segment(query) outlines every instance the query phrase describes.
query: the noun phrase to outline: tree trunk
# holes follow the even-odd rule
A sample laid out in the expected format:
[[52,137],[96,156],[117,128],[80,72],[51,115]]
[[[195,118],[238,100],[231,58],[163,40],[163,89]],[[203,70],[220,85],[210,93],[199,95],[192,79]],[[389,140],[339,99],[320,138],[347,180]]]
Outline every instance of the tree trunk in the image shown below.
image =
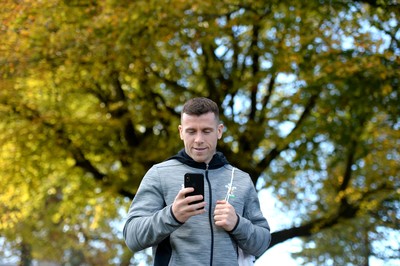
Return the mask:
[[31,247],[29,244],[22,242],[20,252],[21,250],[21,256],[19,266],[31,266],[32,264],[32,260]]

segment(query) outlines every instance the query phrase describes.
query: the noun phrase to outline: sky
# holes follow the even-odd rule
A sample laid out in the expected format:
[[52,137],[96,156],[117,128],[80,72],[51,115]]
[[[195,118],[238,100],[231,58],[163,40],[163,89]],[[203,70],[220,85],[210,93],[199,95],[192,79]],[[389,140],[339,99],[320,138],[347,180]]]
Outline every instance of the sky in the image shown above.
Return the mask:
[[[289,240],[275,246],[269,250],[262,256],[256,261],[255,266],[275,265],[275,262],[279,262],[280,265],[289,266],[295,266],[299,265],[290,255],[291,252],[295,252],[301,250],[301,241],[297,239],[292,239],[294,240]],[[264,215],[267,219],[269,223],[272,232],[276,231],[283,228],[285,223],[289,228],[290,224],[290,220],[288,216],[278,212],[274,202],[276,201],[272,195],[267,189],[264,189],[259,192],[259,196],[261,208]],[[270,262],[274,262],[273,264]]]

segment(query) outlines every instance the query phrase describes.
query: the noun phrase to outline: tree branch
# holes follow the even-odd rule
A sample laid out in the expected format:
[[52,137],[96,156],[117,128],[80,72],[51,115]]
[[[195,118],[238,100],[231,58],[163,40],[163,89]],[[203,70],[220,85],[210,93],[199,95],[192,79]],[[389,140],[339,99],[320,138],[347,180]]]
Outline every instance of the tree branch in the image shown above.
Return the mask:
[[[256,182],[258,178],[265,169],[268,168],[271,162],[280,155],[280,153],[288,148],[289,144],[289,142],[286,143],[280,147],[277,146],[270,151],[257,165],[255,169],[252,172],[253,182],[255,183]],[[291,131],[285,139],[290,140],[292,135],[297,131],[298,131],[301,126],[306,119],[310,114],[312,109],[316,104],[317,100],[319,96],[319,92],[314,94],[310,97],[310,98],[306,106],[305,107],[303,112],[292,131]]]
[[[304,237],[311,236],[316,229],[323,230],[331,227],[339,223],[340,219],[350,219],[356,217],[358,211],[360,207],[358,203],[350,204],[346,196],[341,198],[340,203],[335,214],[332,216],[324,218],[320,218],[309,222],[301,226],[283,230],[276,232],[272,233],[272,241],[270,245],[270,248],[275,245],[295,237]],[[346,166],[344,172],[344,177],[339,189],[338,194],[346,189],[350,183],[352,175],[352,170],[351,166],[354,164],[355,158],[355,154],[358,142],[354,139],[350,144],[346,161]]]
[[350,219],[355,217],[359,207],[357,206],[346,205],[334,216],[330,218],[325,218],[317,219],[313,221],[307,223],[301,226],[274,232],[271,234],[272,238],[269,248],[271,248],[276,245],[290,239],[297,237],[308,237],[314,234],[317,228],[320,230],[326,229],[338,224],[341,218]]

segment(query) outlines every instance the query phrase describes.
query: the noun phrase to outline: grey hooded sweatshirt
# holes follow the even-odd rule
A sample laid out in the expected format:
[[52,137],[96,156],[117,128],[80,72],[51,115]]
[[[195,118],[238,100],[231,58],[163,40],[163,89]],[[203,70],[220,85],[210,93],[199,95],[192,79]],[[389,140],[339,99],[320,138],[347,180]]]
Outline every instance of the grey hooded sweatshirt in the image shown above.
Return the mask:
[[[155,165],[148,170],[141,183],[129,210],[128,215],[123,231],[123,235],[127,245],[133,252],[145,249],[149,247],[153,247],[154,265],[174,265],[179,266],[194,265],[227,266],[238,265],[238,247],[246,253],[259,257],[267,250],[271,239],[269,224],[261,212],[257,193],[249,175],[241,170],[235,168],[232,181],[232,174],[233,168],[228,162],[222,153],[217,152],[209,164],[195,162],[182,149],[178,154],[165,161]],[[172,212],[172,204],[176,196],[183,185],[185,173],[202,173],[205,179],[204,184],[204,199],[207,203],[205,213],[190,218],[184,223],[180,223],[174,216]],[[222,200],[229,196],[229,202],[235,209],[239,219],[234,229],[228,232],[214,224],[213,214],[217,200]]]

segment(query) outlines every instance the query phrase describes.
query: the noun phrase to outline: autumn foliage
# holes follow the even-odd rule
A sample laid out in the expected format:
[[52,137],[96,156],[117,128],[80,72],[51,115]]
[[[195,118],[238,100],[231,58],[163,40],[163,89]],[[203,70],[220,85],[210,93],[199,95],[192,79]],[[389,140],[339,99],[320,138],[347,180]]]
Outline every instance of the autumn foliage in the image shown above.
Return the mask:
[[263,1],[253,0],[193,1],[173,0],[167,1],[83,0],[16,1],[5,0],[0,7],[0,246],[0,257],[16,256],[24,266],[34,261],[96,265],[128,265],[131,255],[119,235],[124,215],[144,174],[151,165],[167,158],[182,148],[177,129],[182,102],[193,96],[208,96],[220,105],[226,130],[219,148],[234,165],[250,173],[258,189],[269,188],[280,204],[279,208],[295,217],[291,225],[273,230],[272,246],[299,236],[304,242],[303,250],[294,256],[319,265],[332,261],[339,265],[365,265],[372,256],[387,262],[397,256],[400,248],[389,243],[400,226],[400,153],[400,101],[399,96],[400,59],[399,4],[395,1]]

